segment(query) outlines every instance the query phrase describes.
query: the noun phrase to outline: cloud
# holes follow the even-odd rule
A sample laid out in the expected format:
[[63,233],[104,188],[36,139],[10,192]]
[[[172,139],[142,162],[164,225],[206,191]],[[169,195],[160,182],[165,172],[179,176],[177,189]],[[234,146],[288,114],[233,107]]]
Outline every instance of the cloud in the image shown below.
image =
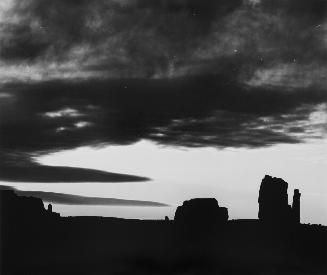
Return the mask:
[[[166,75],[173,62],[180,63],[185,62],[193,48],[199,43],[201,38],[210,30],[211,23],[216,16],[223,16],[241,5],[242,1],[207,1],[203,3],[193,0],[166,0],[154,3],[147,0],[113,1],[74,1],[68,0],[49,1],[31,0],[23,2],[12,0],[11,8],[6,7],[6,16],[1,25],[0,56],[4,63],[2,67],[9,67],[10,71],[3,76],[3,81],[9,81],[13,78],[24,78],[29,80],[50,79],[55,77],[64,78],[112,77],[139,77],[161,75]],[[75,18],[68,22],[66,18]],[[23,73],[30,70],[30,74]]]
[[[2,154],[19,156],[11,160],[15,167],[21,162],[23,166],[33,164],[29,170],[37,171],[33,158],[41,154],[84,146],[94,146],[131,144],[141,139],[149,139],[165,145],[194,147],[209,146],[218,148],[235,147],[255,148],[284,143],[297,143],[324,137],[326,133],[325,120],[327,96],[327,84],[324,77],[327,70],[327,39],[326,0],[230,1],[164,0],[160,1],[142,0],[107,1],[43,0],[16,1],[11,0],[0,6],[0,81],[1,85],[0,104],[0,147]],[[27,175],[26,168],[19,168]]]
[[[325,131],[321,123],[310,122],[310,115],[327,102],[327,94],[324,90],[310,88],[290,90],[270,88],[240,86],[224,76],[204,76],[200,77],[184,78],[166,80],[155,79],[149,80],[116,80],[77,82],[78,83],[53,82],[25,85],[9,85],[6,89],[12,91],[10,101],[0,113],[1,118],[0,127],[2,152],[23,152],[30,157],[37,154],[74,148],[85,145],[98,146],[112,144],[130,144],[142,139],[148,139],[169,145],[192,146],[237,147],[260,147],[283,143],[299,143],[313,137],[324,137]],[[289,131],[293,126],[302,127],[302,134]],[[315,135],[311,133],[315,128]],[[323,107],[319,112],[324,112]]]
[[[34,158],[37,154],[37,149],[36,152],[34,147],[29,150],[20,150],[17,148],[14,150],[7,150],[0,144],[1,159],[0,162],[0,181],[32,183],[57,183],[61,182],[65,183],[88,182],[142,182],[150,180],[149,178],[126,174],[114,173],[93,169],[59,166],[49,166],[40,164],[35,161]],[[53,150],[59,149],[55,146],[51,149]]]
[[114,173],[91,169],[68,167],[53,166],[35,165],[27,165],[22,166],[12,165],[8,165],[2,164],[0,167],[0,181],[31,182],[38,182],[47,183],[66,182],[70,183],[77,182],[134,182],[145,181],[149,180],[148,178],[122,174]]
[[327,82],[325,76],[327,72],[327,68],[322,68],[314,64],[310,64],[303,66],[296,64],[296,59],[294,59],[293,64],[279,64],[271,67],[265,68],[257,69],[247,83],[252,86],[273,86],[277,88],[293,89],[300,88],[312,88],[327,87]]
[[0,186],[0,190],[13,190],[18,196],[34,197],[42,199],[44,202],[57,204],[74,205],[91,205],[114,206],[126,206],[149,207],[165,207],[170,205],[162,203],[150,201],[130,200],[112,198],[90,197],[81,196],[61,193],[48,192],[38,191],[25,191],[19,190],[15,188],[7,186]]
[[[307,1],[301,0],[274,1],[268,0],[257,1],[243,0],[206,1],[188,0],[164,0],[154,2],[150,0],[107,1],[99,0],[86,1],[62,0],[55,1],[45,0],[7,1],[0,8],[0,60],[1,84],[17,80],[26,82],[63,79],[70,80],[114,78],[166,78],[213,73],[218,74],[224,73],[241,83],[253,83],[252,79],[281,67],[292,67],[296,59],[296,69],[278,70],[281,75],[281,81],[289,76],[294,80],[300,70],[305,70],[307,80],[304,84],[312,83],[326,88],[326,84],[316,77],[326,71],[327,52],[326,47],[327,40],[326,1],[322,0]],[[266,78],[262,85],[271,85],[270,80]],[[310,78],[311,68],[315,76]],[[286,85],[294,86],[294,81]],[[73,22],[65,18],[74,18]]]

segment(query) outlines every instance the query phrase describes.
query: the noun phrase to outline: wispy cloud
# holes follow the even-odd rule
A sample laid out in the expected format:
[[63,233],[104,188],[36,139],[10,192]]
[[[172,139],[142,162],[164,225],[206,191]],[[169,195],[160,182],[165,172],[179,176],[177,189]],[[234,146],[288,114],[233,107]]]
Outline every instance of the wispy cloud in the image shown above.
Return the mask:
[[165,207],[169,205],[163,203],[150,201],[132,200],[119,199],[115,198],[91,197],[74,195],[62,193],[49,192],[39,191],[24,191],[14,188],[6,186],[0,186],[0,190],[13,190],[18,196],[34,197],[42,199],[44,202],[57,204],[72,205],[92,205],[115,206],[126,206],[149,207]]

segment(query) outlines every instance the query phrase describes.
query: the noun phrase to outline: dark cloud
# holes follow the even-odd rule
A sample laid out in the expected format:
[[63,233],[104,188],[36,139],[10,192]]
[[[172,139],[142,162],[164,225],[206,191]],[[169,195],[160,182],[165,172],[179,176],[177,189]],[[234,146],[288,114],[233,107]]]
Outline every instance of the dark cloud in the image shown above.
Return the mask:
[[[110,77],[128,78],[132,77],[141,78],[148,77],[159,78],[201,74],[229,72],[229,76],[242,83],[252,78],[258,71],[274,69],[278,64],[293,64],[296,59],[296,73],[302,70],[302,66],[310,65],[311,69],[307,73],[309,78],[313,67],[326,68],[326,1],[322,0],[307,1],[301,0],[272,1],[268,0],[257,1],[247,0],[202,1],[198,0],[125,0],[121,1],[111,0],[74,1],[30,0],[22,2],[13,0],[14,5],[8,14],[9,20],[1,21],[0,58],[9,65],[24,63],[28,65],[31,79]],[[22,70],[20,66],[12,75],[16,78],[21,78]],[[323,70],[317,70],[323,75]]]
[[[28,164],[38,155],[83,146],[99,146],[107,144],[131,144],[142,139],[147,139],[166,145],[194,147],[199,146],[256,148],[283,143],[297,143],[324,136],[326,132],[326,109],[327,37],[326,2],[319,0],[312,1],[296,0],[276,1],[264,0],[222,1],[166,0],[159,1],[145,0],[78,1],[68,0],[29,0],[15,2],[6,19],[1,21],[0,58],[5,66],[0,66],[1,72],[2,94],[0,104],[0,141],[2,153],[12,156],[10,162]],[[20,167],[21,175],[31,173],[40,167],[34,163],[28,171]],[[56,168],[42,167],[41,171],[54,172]]]
[[[29,165],[27,163],[21,166],[0,164],[0,181],[31,182],[53,183],[58,182],[132,182],[145,181],[150,180],[146,178],[130,175],[121,174],[102,171],[98,170],[69,167],[51,166],[39,165],[35,164]],[[17,159],[16,158],[17,162],[21,162],[21,160]]]
[[48,192],[38,191],[22,191],[12,187],[6,186],[0,186],[0,190],[13,190],[18,196],[34,197],[42,199],[45,202],[57,204],[74,205],[92,205],[115,206],[127,206],[150,207],[165,207],[170,205],[157,202],[149,201],[132,200],[128,200],[112,198],[90,197],[81,196],[61,193]]
[[[28,150],[19,148],[19,146],[14,149],[7,149],[0,143],[1,160],[0,161],[0,181],[23,182],[27,183],[32,182],[52,183],[61,182],[71,183],[76,182],[133,182],[148,181],[148,178],[125,174],[114,173],[91,169],[70,167],[58,166],[50,166],[42,165],[34,161],[33,156],[36,156],[37,151],[36,147],[32,147]],[[52,150],[60,149],[53,145]],[[34,140],[37,142],[42,142],[39,140]],[[46,143],[46,140],[41,141]]]
[[[210,25],[216,16],[224,16],[239,6],[242,1],[220,1],[220,3],[211,0],[204,3],[192,0],[174,1],[170,0],[153,2],[148,0],[114,1],[74,1],[30,0],[25,2],[16,1],[11,12],[16,16],[23,19],[18,22],[4,23],[3,28],[4,37],[1,41],[0,53],[3,59],[11,60],[16,59],[29,60],[41,57],[56,59],[66,58],[76,46],[95,47],[95,51],[89,51],[96,58],[99,54],[105,62],[96,62],[96,66],[107,67],[108,63],[114,61],[124,64],[123,59],[134,59],[137,66],[143,65],[143,70],[150,70],[150,66],[164,66],[173,55],[182,55],[184,51],[194,47],[193,38],[197,40],[210,30]],[[114,54],[118,55],[117,61]],[[156,45],[156,50],[152,49]]]
[[[1,143],[2,150],[24,152],[30,154],[70,149],[85,145],[130,144],[142,139],[149,139],[165,144],[188,146],[243,147],[258,147],[284,143],[295,143],[304,141],[308,138],[317,135],[323,136],[325,130],[319,121],[312,119],[312,113],[324,114],[327,95],[324,91],[311,89],[293,90],[288,91],[258,88],[247,88],[231,83],[227,77],[205,76],[190,78],[182,78],[171,80],[118,80],[75,83],[53,82],[18,86],[8,85],[7,90],[13,90],[12,97],[4,110],[0,111],[2,119],[0,123]],[[302,128],[304,132],[294,131],[294,127]]]
[[267,12],[274,13],[279,12],[283,12],[292,16],[298,18],[299,21],[304,20],[304,21],[309,20],[315,23],[320,22],[326,19],[327,11],[327,4],[325,0],[318,0],[306,1],[302,0],[298,1],[294,0],[263,0],[262,3],[263,9]]

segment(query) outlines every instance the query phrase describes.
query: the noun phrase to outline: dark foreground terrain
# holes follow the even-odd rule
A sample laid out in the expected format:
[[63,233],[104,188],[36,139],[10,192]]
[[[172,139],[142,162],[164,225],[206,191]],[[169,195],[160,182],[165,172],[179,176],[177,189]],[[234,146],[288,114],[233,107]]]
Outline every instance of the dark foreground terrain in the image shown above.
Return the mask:
[[209,227],[204,225],[194,223],[191,227],[178,224],[172,221],[150,221],[120,220],[104,218],[81,217],[77,218],[62,218],[45,220],[35,226],[32,220],[17,222],[3,226],[2,253],[2,274],[59,274],[196,274],[327,274],[327,231],[325,227],[302,225],[289,228],[267,226],[256,220],[240,221],[230,221],[226,224]]
[[198,228],[192,232],[185,228],[180,228],[171,222],[123,221],[115,221],[87,218],[65,219],[35,228],[27,224],[22,224],[15,228],[11,228],[10,237],[3,240],[3,274],[199,274],[204,273],[227,274],[327,274],[327,255],[326,246],[327,238],[326,229],[303,225],[291,229],[273,228],[267,228],[255,221],[232,221],[221,228]]

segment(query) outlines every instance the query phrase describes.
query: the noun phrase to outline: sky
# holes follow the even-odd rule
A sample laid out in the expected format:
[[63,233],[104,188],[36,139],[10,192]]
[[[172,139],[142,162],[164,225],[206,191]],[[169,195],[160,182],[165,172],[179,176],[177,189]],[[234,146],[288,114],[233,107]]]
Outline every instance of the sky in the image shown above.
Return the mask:
[[257,199],[260,183],[265,174],[281,177],[289,183],[289,200],[295,187],[302,192],[302,222],[327,224],[326,183],[327,81],[327,2],[323,0],[225,0],[221,1],[179,0],[79,0],[7,0],[0,3],[0,183],[4,186],[12,186],[21,194],[38,196],[54,204],[54,210],[64,215],[98,215],[134,218],[162,218],[166,215],[173,218],[175,208],[184,200],[196,197],[216,197],[220,205],[229,208],[230,218],[256,218],[258,209]]

